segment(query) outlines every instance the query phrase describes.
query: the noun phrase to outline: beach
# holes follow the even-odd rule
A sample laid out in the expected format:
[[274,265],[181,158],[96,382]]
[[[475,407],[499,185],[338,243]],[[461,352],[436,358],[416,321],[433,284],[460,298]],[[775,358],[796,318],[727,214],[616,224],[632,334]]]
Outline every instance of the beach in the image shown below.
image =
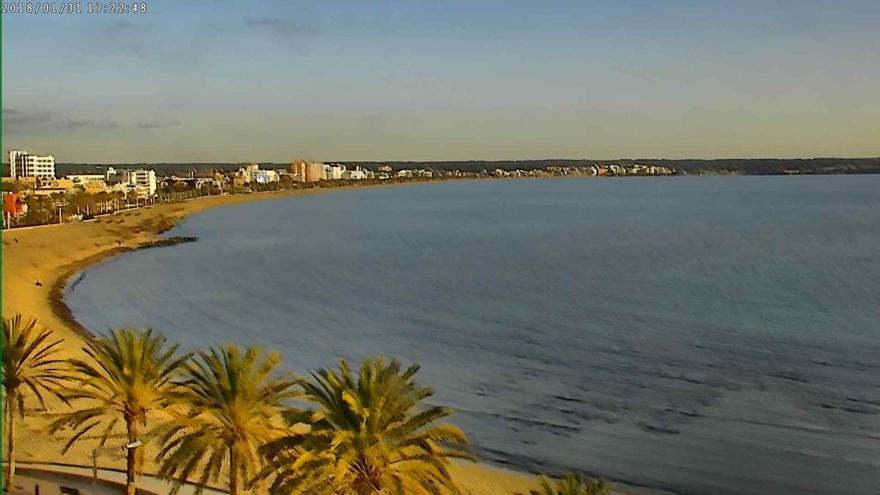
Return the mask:
[[[57,336],[64,339],[63,359],[81,358],[81,345],[89,332],[73,319],[60,299],[63,294],[64,285],[71,276],[89,266],[156,240],[163,233],[187,216],[207,209],[249,201],[273,199],[281,196],[338,192],[344,188],[314,189],[242,195],[211,196],[178,203],[169,203],[122,211],[87,222],[16,229],[3,232],[2,271],[2,301],[4,318],[20,313],[27,318],[35,318],[39,324],[54,331]],[[30,415],[17,431],[18,461],[91,465],[91,450],[85,441],[64,455],[60,454],[63,443],[46,432],[47,414]],[[478,495],[525,493],[534,486],[534,476],[496,468],[483,464],[462,463],[454,467],[453,472],[463,493]],[[107,455],[99,461],[102,467],[118,468],[124,465],[123,457]]]

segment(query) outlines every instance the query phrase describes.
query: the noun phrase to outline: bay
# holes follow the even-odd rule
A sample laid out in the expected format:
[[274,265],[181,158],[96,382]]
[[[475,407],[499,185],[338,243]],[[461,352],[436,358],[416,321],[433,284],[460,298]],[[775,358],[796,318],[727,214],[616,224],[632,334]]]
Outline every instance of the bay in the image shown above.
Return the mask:
[[519,469],[556,472],[578,470],[646,486],[693,494],[874,494],[880,479],[880,176],[820,176],[812,177],[721,177],[465,181],[336,192],[220,207],[188,218],[167,235],[198,236],[199,242],[129,253],[87,270],[65,297],[78,320],[96,333],[118,326],[154,327],[191,349],[228,342],[279,349],[288,368],[304,374],[344,357],[354,361],[380,355],[422,364],[420,379],[437,390],[432,402],[457,408],[455,422],[466,429],[482,458]]

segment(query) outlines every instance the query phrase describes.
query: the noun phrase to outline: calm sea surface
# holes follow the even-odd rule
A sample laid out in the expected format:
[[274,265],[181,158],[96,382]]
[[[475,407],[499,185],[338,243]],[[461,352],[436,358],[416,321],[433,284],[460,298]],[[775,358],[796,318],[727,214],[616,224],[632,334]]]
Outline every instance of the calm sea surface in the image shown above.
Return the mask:
[[66,299],[80,321],[95,332],[122,325],[152,326],[192,348],[231,341],[280,349],[290,368],[302,373],[337,361],[381,355],[422,363],[421,380],[437,389],[433,402],[452,406],[483,458],[522,469],[558,471],[576,469],[634,483],[693,494],[877,494],[880,486],[880,176],[540,180],[460,182],[338,192],[222,207],[189,218],[168,235],[197,235],[199,242],[126,254],[89,270],[70,289]]

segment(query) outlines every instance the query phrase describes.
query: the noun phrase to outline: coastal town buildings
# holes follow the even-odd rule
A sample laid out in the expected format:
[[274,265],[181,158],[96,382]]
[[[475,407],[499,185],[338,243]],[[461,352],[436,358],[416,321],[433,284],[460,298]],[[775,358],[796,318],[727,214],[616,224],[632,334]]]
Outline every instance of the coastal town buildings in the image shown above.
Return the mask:
[[241,168],[236,172],[236,176],[240,178],[239,184],[244,185],[254,182],[260,184],[266,184],[280,181],[280,177],[277,171],[269,169],[261,169],[258,164],[252,163]]
[[33,155],[25,151],[10,151],[10,160],[18,165],[9,169],[17,175],[4,178],[4,195],[15,193],[15,197],[4,197],[4,228],[62,222],[86,221],[98,215],[116,210],[161,202],[182,200],[209,195],[252,193],[267,190],[292,189],[311,186],[302,183],[326,182],[321,187],[333,187],[335,181],[399,181],[464,178],[579,177],[677,175],[679,171],[671,167],[629,160],[574,163],[570,160],[554,164],[544,164],[540,167],[493,167],[456,169],[428,166],[405,166],[380,163],[353,164],[295,160],[285,167],[252,163],[230,167],[219,164],[215,167],[168,168],[150,169],[124,165],[110,166],[70,166],[71,171],[79,171],[56,179],[55,158],[51,155]]
[[66,194],[74,189],[74,184],[72,180],[64,178],[58,179],[54,178],[37,178],[36,187],[32,190],[32,194],[36,196],[50,196],[61,193],[62,194]]
[[274,170],[258,170],[252,177],[253,181],[259,184],[266,184],[280,181],[280,177],[278,173]]
[[350,168],[342,173],[342,179],[355,180],[363,180],[367,179],[371,177],[371,172],[364,168],[356,165],[354,168]]
[[339,164],[334,164],[328,166],[326,171],[328,180],[341,180],[346,171],[346,166]]
[[301,160],[294,160],[288,168],[288,170],[292,177],[294,181],[300,182],[304,182],[305,180],[306,169],[308,165],[308,162]]
[[87,193],[92,194],[96,194],[102,192],[107,192],[110,190],[105,179],[105,174],[69,174],[64,178],[71,180],[74,187]]
[[104,179],[107,184],[115,184],[121,180],[121,174],[118,170],[111,166],[107,168],[104,174]]
[[75,187],[78,187],[86,193],[89,194],[97,194],[103,192],[108,192],[111,190],[103,180],[99,180],[97,181],[92,181],[79,184],[75,184]]
[[308,162],[304,160],[294,160],[291,164],[288,169],[294,180],[298,182],[305,182],[306,169],[308,166]]
[[89,182],[100,181],[105,181],[105,174],[69,174],[64,177],[71,180],[72,180],[75,185],[84,184]]
[[255,181],[255,177],[260,170],[259,165],[255,163],[246,165],[238,170],[237,175],[242,178],[243,183],[247,184]]
[[344,164],[326,164],[319,162],[311,162],[303,160],[295,160],[291,164],[288,170],[295,181],[312,183],[322,180],[364,180],[372,177],[372,173],[364,167],[357,165],[351,167]]
[[151,197],[155,195],[157,190],[158,184],[155,171],[151,169],[137,169],[135,170],[123,170],[122,175],[122,183],[126,184],[129,189],[135,189],[140,196]]
[[327,170],[328,166],[322,163],[316,162],[309,162],[305,167],[303,179],[304,182],[316,182],[322,180],[327,180]]
[[26,177],[49,178],[55,178],[55,158],[51,155],[42,155],[32,154],[23,150],[12,150],[8,152],[9,159],[10,171],[10,175],[13,180]]

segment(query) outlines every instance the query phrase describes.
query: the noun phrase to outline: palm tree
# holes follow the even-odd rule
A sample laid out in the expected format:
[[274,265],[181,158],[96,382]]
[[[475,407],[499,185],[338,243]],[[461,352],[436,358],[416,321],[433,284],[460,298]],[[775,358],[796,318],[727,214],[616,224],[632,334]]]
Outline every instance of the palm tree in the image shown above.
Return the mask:
[[473,459],[468,450],[468,441],[461,429],[449,424],[436,424],[452,413],[451,409],[421,405],[422,401],[434,394],[429,388],[416,385],[413,378],[420,367],[416,365],[404,370],[396,360],[388,363],[381,359],[363,362],[358,376],[354,376],[345,361],[340,361],[339,371],[324,369],[312,375],[314,380],[303,383],[305,399],[318,407],[313,411],[287,412],[288,422],[309,424],[308,432],[289,435],[267,445],[264,450],[270,462],[258,479],[271,479],[271,492],[278,494],[300,493],[331,494],[409,494],[440,493],[443,489],[455,491],[455,486],[447,469],[451,458]]
[[120,202],[124,200],[125,198],[125,193],[122,191],[113,191],[112,193],[114,204],[113,210],[119,210],[120,208]]
[[261,467],[258,447],[281,436],[287,430],[281,415],[286,402],[300,393],[294,388],[298,381],[287,376],[274,373],[282,358],[275,352],[264,357],[260,348],[252,347],[243,351],[234,345],[202,352],[187,367],[187,373],[177,396],[188,410],[177,419],[158,429],[158,439],[163,446],[158,456],[161,461],[160,476],[174,481],[173,494],[200,469],[199,488],[209,481],[217,481],[224,466],[228,466],[230,495],[237,495],[244,482],[250,480]]
[[128,204],[134,204],[136,207],[139,206],[139,193],[137,189],[130,189],[126,195]]
[[582,475],[578,474],[570,474],[553,482],[542,474],[539,479],[540,489],[531,491],[531,495],[611,495],[611,489],[604,480],[598,480],[586,481]]
[[2,383],[4,395],[5,423],[8,449],[5,488],[8,492],[13,483],[15,472],[15,419],[16,413],[23,417],[25,412],[25,401],[28,396],[35,398],[42,409],[46,409],[45,398],[54,396],[58,399],[60,390],[69,375],[63,360],[58,359],[58,353],[63,340],[54,338],[50,329],[39,330],[35,320],[23,321],[21,315],[16,315],[11,318],[3,320],[2,353]]
[[109,439],[120,426],[124,426],[128,442],[126,495],[135,495],[137,449],[142,443],[140,436],[146,426],[148,414],[167,408],[177,384],[173,380],[178,377],[189,355],[178,355],[178,344],[170,345],[166,338],[149,330],[118,329],[107,336],[101,336],[87,342],[84,350],[91,360],[73,360],[72,364],[80,382],[67,396],[70,401],[82,403],[82,407],[60,418],[52,426],[52,433],[69,426],[74,432],[62,451],[67,452],[75,442],[90,432],[98,432],[101,447],[105,445]]

